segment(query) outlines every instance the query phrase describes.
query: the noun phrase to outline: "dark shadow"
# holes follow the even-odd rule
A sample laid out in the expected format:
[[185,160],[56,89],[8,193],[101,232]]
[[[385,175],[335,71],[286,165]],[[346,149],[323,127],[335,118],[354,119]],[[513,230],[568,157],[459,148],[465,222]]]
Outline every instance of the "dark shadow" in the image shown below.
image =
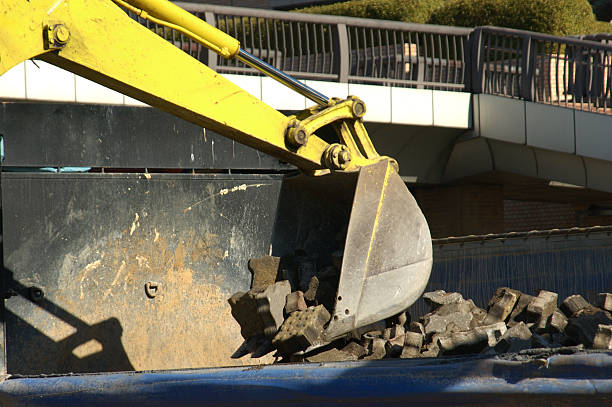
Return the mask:
[[[56,342],[11,311],[5,309],[6,345],[6,360],[7,370],[10,374],[31,375],[40,374],[108,372],[134,370],[124,349],[121,340],[123,330],[118,319],[111,318],[93,325],[88,324],[46,298],[37,296],[35,288],[25,286],[14,279],[12,271],[4,268],[5,294],[12,296],[19,295],[28,301],[28,306],[35,306],[44,310],[56,318],[76,329],[75,333]],[[82,346],[82,353],[74,350]]]

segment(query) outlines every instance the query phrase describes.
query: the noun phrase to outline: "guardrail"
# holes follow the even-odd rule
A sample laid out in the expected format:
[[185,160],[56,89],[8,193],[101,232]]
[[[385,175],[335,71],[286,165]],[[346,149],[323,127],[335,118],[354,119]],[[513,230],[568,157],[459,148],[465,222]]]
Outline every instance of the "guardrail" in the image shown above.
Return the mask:
[[[462,28],[310,14],[187,3],[176,3],[238,39],[245,50],[297,78],[356,83],[493,94],[601,113],[611,114],[612,82],[612,35],[595,35],[572,38],[494,27]],[[225,60],[184,35],[133,16],[138,21],[161,34],[171,42],[220,73],[255,75],[260,73],[236,60]]]

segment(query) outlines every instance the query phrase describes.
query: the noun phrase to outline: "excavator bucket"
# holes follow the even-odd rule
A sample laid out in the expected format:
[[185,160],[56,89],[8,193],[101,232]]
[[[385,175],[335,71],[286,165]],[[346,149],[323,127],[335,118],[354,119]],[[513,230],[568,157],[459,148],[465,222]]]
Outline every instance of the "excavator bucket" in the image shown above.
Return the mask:
[[319,265],[326,264],[331,251],[337,247],[334,239],[345,232],[342,265],[333,306],[332,318],[324,333],[324,340],[332,340],[356,329],[402,312],[420,297],[428,281],[432,264],[432,249],[430,233],[425,219],[415,200],[398,174],[387,159],[352,173],[339,172],[319,177],[302,176],[287,180],[282,192],[276,223],[276,232],[273,241],[274,252],[280,255],[288,253],[298,247],[309,253],[317,253]]
[[351,331],[404,311],[420,297],[428,281],[432,264],[432,248],[430,232],[423,214],[403,181],[387,159],[378,163],[362,168],[359,172],[350,215],[334,312],[325,333],[326,339],[331,340]]

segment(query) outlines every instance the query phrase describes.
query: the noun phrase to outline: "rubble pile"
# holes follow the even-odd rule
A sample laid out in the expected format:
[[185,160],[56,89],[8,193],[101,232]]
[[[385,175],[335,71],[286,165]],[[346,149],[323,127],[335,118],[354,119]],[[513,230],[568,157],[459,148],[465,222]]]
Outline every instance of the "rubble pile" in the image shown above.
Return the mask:
[[486,309],[480,308],[470,299],[466,300],[460,293],[439,291],[425,293],[423,297],[430,306],[430,312],[415,320],[406,312],[357,330],[343,338],[328,344],[322,340],[322,333],[332,314],[339,275],[338,266],[329,266],[317,271],[314,262],[299,253],[291,258],[277,258],[270,256],[250,260],[249,267],[253,274],[252,289],[248,292],[235,294],[229,300],[234,318],[239,322],[245,342],[233,357],[240,357],[250,353],[256,358],[275,351],[281,362],[312,362],[431,357],[476,353],[494,354],[528,352],[533,348],[560,348],[569,346],[607,350],[612,349],[612,293],[600,293],[594,306],[579,295],[568,296],[560,304],[557,293],[542,290],[534,296],[506,287],[498,288],[488,302]]

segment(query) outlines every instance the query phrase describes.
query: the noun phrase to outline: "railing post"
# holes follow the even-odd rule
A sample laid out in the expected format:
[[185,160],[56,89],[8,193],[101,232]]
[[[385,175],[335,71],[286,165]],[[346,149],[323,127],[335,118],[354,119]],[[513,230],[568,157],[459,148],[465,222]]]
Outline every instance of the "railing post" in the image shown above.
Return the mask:
[[349,74],[350,64],[350,52],[348,38],[348,34],[346,24],[335,24],[336,31],[333,35],[333,63],[336,68],[337,66],[338,74],[338,82],[347,83]]
[[469,68],[465,75],[465,82],[466,90],[479,95],[483,91],[484,77],[483,63],[484,57],[482,53],[482,39],[483,37],[482,28],[478,27],[468,36],[468,43],[466,48],[468,51],[466,55],[465,63]]
[[[205,48],[206,55],[206,59],[205,64],[211,69],[216,71],[218,66],[217,62],[218,55],[213,51]],[[214,12],[210,11],[205,11],[205,19],[206,23],[210,24],[211,26],[216,27],[216,20]],[[199,46],[203,47],[202,45]]]
[[533,52],[532,47],[532,39],[530,35],[524,35],[523,38],[521,73],[521,86],[519,94],[520,98],[527,101],[532,101],[534,98],[534,65],[533,60],[538,52]]

